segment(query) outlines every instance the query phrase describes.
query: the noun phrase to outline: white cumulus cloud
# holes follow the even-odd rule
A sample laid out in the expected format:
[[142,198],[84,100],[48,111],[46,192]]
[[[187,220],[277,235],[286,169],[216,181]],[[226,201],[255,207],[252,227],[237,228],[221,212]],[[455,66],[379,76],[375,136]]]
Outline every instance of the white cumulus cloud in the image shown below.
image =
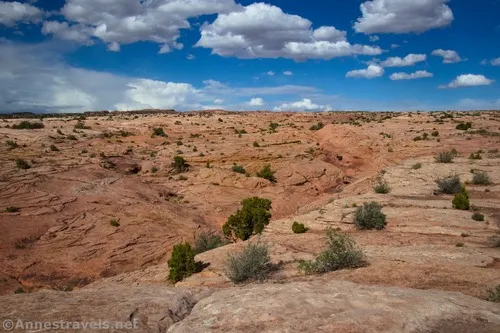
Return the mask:
[[456,88],[465,87],[480,86],[484,86],[492,84],[494,81],[487,78],[483,75],[469,74],[458,75],[452,82],[445,86],[440,86],[440,88]]
[[263,106],[265,103],[263,99],[261,98],[252,98],[247,104],[250,106],[258,107],[259,106]]
[[289,103],[284,103],[278,106],[274,107],[273,111],[324,111],[329,110],[332,108],[328,105],[320,105],[313,103],[311,99],[304,98],[303,100],[295,102]]
[[432,52],[432,55],[437,56],[439,56],[443,58],[443,63],[448,64],[453,63],[457,63],[465,60],[461,58],[459,54],[455,51],[453,50],[449,50],[437,49]]
[[369,65],[367,69],[355,70],[349,71],[346,75],[347,78],[364,78],[371,79],[379,77],[383,75],[384,73],[384,69],[380,66],[373,64]]
[[375,46],[355,45],[349,43],[346,39],[346,33],[338,30],[333,27],[324,26],[315,30],[311,28],[312,22],[297,15],[286,14],[278,7],[262,3],[255,3],[245,7],[240,11],[234,11],[227,14],[219,14],[216,20],[210,24],[204,24],[201,28],[201,37],[196,46],[212,49],[212,53],[226,57],[235,57],[244,59],[265,58],[285,58],[297,60],[316,59],[323,59],[327,60],[337,57],[359,55],[377,55],[382,53],[381,49]]
[[[90,39],[98,39],[107,44],[115,45],[111,49],[117,49],[116,44],[129,44],[141,41],[153,42],[161,45],[160,53],[167,53],[175,49],[182,49],[183,45],[177,41],[180,36],[180,30],[192,28],[188,19],[202,15],[229,12],[241,8],[232,0],[160,0],[138,1],[82,0],[67,0],[60,12],[68,22],[61,22],[57,30],[51,29],[46,29],[47,34],[54,34],[57,38],[70,39],[76,41],[86,41],[83,37],[71,38],[66,37],[79,33],[84,34]],[[70,30],[71,32],[66,32],[62,30]]]
[[375,0],[371,1],[366,1],[360,5],[362,15],[354,25],[354,29],[358,32],[367,34],[378,33],[420,33],[428,30],[447,26],[454,20],[453,13],[447,4],[450,0]]
[[419,62],[425,61],[428,57],[424,54],[409,54],[403,58],[399,57],[391,57],[384,61],[379,64],[383,67],[401,67],[412,66]]
[[284,71],[283,74],[287,76],[292,76],[293,74],[293,72],[289,71]]
[[492,66],[500,66],[500,57],[499,57],[495,59],[492,59],[490,62]]
[[10,27],[15,26],[19,22],[29,23],[32,22],[36,22],[41,19],[44,14],[43,11],[36,7],[29,4],[17,2],[17,1],[10,2],[4,1],[0,1],[0,25],[4,25]]
[[433,74],[427,71],[416,71],[416,72],[408,74],[408,73],[399,72],[397,73],[393,73],[390,77],[391,80],[411,80],[416,79],[433,77]]

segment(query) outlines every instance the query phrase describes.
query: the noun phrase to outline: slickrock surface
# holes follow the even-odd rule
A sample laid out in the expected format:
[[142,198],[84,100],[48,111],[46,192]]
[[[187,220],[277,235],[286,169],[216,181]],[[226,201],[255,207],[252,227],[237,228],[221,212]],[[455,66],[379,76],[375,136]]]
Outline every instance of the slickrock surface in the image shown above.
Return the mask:
[[[87,322],[128,323],[136,323],[137,329],[106,329],[107,332],[206,332],[389,332],[478,333],[497,333],[500,329],[500,306],[460,294],[434,290],[428,291],[391,287],[365,286],[343,281],[312,281],[281,284],[268,283],[229,288],[217,291],[146,285],[139,287],[114,287],[96,290],[89,288],[72,292],[40,292],[27,295],[2,296],[0,304],[0,322],[14,318],[24,323],[37,321],[54,322],[62,320],[72,322]],[[85,329],[84,332],[98,332],[99,330]],[[50,332],[42,329],[38,332]]]

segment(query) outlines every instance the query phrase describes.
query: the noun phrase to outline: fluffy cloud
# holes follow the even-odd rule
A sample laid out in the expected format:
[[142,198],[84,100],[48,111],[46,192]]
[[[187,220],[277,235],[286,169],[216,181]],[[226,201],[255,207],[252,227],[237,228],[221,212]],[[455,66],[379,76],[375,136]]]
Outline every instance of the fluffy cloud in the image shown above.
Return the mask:
[[4,25],[10,27],[14,26],[19,22],[23,22],[27,23],[32,22],[36,22],[43,17],[43,12],[39,9],[29,4],[26,4],[15,1],[13,2],[0,1],[0,25]]
[[263,99],[261,98],[252,98],[247,104],[254,107],[263,106],[265,103]]
[[417,71],[414,73],[409,73],[411,74],[399,72],[400,73],[393,73],[390,77],[391,80],[411,80],[416,79],[433,77],[433,74],[426,71]]
[[195,109],[198,105],[197,101],[200,99],[200,91],[196,89],[191,85],[186,83],[179,83],[159,81],[147,79],[136,79],[128,84],[128,88],[125,93],[125,101],[116,105],[117,109],[122,110],[153,109],[175,109],[180,107],[193,106]]
[[272,110],[277,111],[326,111],[331,109],[332,108],[328,105],[319,105],[312,102],[311,99],[304,98],[303,100],[291,103],[284,103],[276,107]]
[[267,75],[272,76],[276,75],[274,74],[276,73],[272,71],[268,71],[267,74]]
[[367,69],[349,71],[346,75],[346,77],[351,78],[364,78],[371,79],[382,76],[384,73],[384,69],[378,65],[372,64],[373,65],[369,65]]
[[403,58],[399,57],[391,57],[381,63],[380,65],[384,67],[401,67],[412,66],[419,62],[425,61],[428,57],[424,54],[408,54],[407,56]]
[[293,72],[289,71],[284,71],[283,74],[287,76],[292,76],[293,74]]
[[495,59],[492,59],[490,62],[492,66],[500,66],[500,57]]
[[454,19],[452,10],[445,4],[450,0],[420,0],[416,1],[400,0],[375,0],[363,2],[360,6],[362,15],[354,25],[354,29],[358,32],[367,34],[378,33],[409,33],[413,32],[418,33],[426,31],[435,28],[439,28],[449,25]]
[[457,76],[457,78],[445,86],[440,86],[440,88],[456,88],[465,87],[480,86],[484,86],[492,84],[494,81],[487,78],[483,75],[467,74],[462,74],[464,75]]
[[[94,44],[90,37],[91,29],[83,25],[74,25],[70,26],[67,22],[49,21],[44,21],[42,28],[42,33],[45,35],[53,35],[61,39],[73,41],[83,44],[88,45]],[[119,50],[119,44],[118,47]]]
[[338,30],[334,27],[330,26],[323,26],[313,31],[313,38],[318,41],[326,41],[336,43],[334,42],[345,41],[346,39],[346,33],[347,32]]
[[457,63],[463,61],[464,61],[457,52],[453,50],[449,50],[437,49],[432,52],[432,55],[437,56],[439,56],[443,58],[443,63],[448,64],[453,63]]
[[[83,0],[68,0],[60,12],[69,23],[63,22],[54,30],[55,23],[51,22],[52,28],[45,29],[45,33],[54,35],[59,38],[68,39],[85,43],[86,39],[78,34],[84,34],[89,39],[94,38],[99,39],[108,44],[108,49],[115,51],[119,49],[119,44],[128,44],[140,41],[148,41],[161,44],[160,53],[167,53],[174,49],[182,49],[183,45],[177,42],[180,35],[180,29],[190,29],[189,18],[210,14],[229,12],[241,8],[232,0],[170,0],[134,1]],[[67,37],[78,35],[75,39]]]
[[299,16],[286,14],[278,7],[262,3],[255,3],[245,7],[240,11],[236,11],[226,14],[219,14],[217,18],[213,23],[203,25],[201,29],[201,37],[196,46],[213,49],[211,53],[226,57],[232,56],[244,59],[259,58],[277,58],[282,57],[296,60],[317,59],[331,59],[337,57],[361,54],[368,55],[378,55],[383,51],[378,47],[374,47],[362,45],[352,45],[346,39],[346,33],[331,27],[321,27],[312,31],[312,23],[308,20]]

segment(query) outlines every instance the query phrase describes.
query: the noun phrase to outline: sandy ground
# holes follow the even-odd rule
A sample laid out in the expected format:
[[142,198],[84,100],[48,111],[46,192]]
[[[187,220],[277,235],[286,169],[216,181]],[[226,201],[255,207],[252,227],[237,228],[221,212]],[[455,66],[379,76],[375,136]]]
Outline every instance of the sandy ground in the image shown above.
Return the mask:
[[[321,250],[324,229],[329,226],[347,231],[366,252],[372,265],[362,269],[335,272],[320,278],[349,280],[354,282],[459,291],[476,296],[500,281],[500,253],[487,245],[487,238],[498,233],[500,217],[500,154],[500,113],[454,113],[451,119],[444,113],[239,113],[206,112],[171,115],[89,117],[84,122],[90,129],[75,129],[77,119],[44,119],[45,129],[19,130],[4,127],[20,122],[16,119],[0,122],[1,153],[0,188],[0,293],[8,294],[20,287],[32,291],[44,287],[63,289],[70,285],[76,288],[89,284],[150,281],[164,283],[168,270],[166,263],[173,245],[184,240],[192,240],[200,230],[218,230],[243,199],[254,195],[273,200],[273,220],[262,237],[273,246],[273,260],[284,262],[283,269],[274,276],[275,280],[310,279],[299,275],[296,266],[298,259],[310,258]],[[472,178],[471,169],[487,170],[494,183],[486,187],[468,186],[472,204],[487,217],[485,222],[472,221],[472,213],[452,210],[450,195],[434,196],[435,179],[456,172],[464,182]],[[380,232],[358,232],[352,226],[353,205],[373,200],[382,203],[389,222],[387,229]],[[228,252],[243,245],[235,244],[199,255],[200,259],[210,264],[208,269],[183,283],[189,285],[227,286],[222,266]],[[453,148],[460,153],[453,164],[436,164],[433,155]],[[175,155],[182,155],[191,166],[182,176],[174,173],[170,164]],[[254,175],[266,164],[272,165],[277,180],[275,184]],[[380,176],[392,187],[388,195],[373,194],[372,186]],[[305,223],[311,229],[305,235],[293,235],[290,226],[295,220]],[[459,121],[472,121],[474,134],[454,129]],[[25,170],[17,169],[15,161],[18,157],[27,160],[32,168]],[[248,176],[232,172],[233,163],[244,166]],[[153,128],[163,128],[168,137],[152,137]],[[468,155],[483,150],[482,160],[469,160]],[[309,127],[320,121],[326,126],[314,132]],[[413,141],[424,133],[428,133],[428,140]],[[19,212],[5,212],[6,207],[19,207]],[[422,169],[414,170],[410,167],[417,162],[422,163]],[[9,147],[7,140],[17,141],[18,148]],[[279,124],[275,131],[270,130],[270,122]],[[122,136],[120,131],[131,132],[131,136]],[[120,226],[111,226],[111,220],[116,220]],[[440,136],[430,135],[436,129]]]

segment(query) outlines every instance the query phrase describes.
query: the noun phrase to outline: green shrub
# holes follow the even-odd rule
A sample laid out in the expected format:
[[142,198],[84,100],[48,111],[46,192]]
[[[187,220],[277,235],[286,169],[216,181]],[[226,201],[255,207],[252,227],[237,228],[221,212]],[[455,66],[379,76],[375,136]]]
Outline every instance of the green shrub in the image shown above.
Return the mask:
[[436,130],[434,131],[430,134],[434,137],[438,137],[439,135],[439,131]]
[[51,151],[58,152],[56,151],[60,151],[59,150],[56,146],[52,144],[50,147]]
[[14,149],[19,147],[17,143],[17,142],[11,140],[7,140],[6,143],[9,147],[9,149]]
[[471,122],[467,122],[467,123],[462,122],[460,123],[456,126],[456,129],[460,130],[464,130],[465,131],[472,128],[472,124]]
[[33,122],[25,121],[21,121],[19,124],[15,125],[12,126],[13,129],[41,129],[45,127],[43,123],[39,122]]
[[491,181],[489,176],[486,172],[480,171],[475,171],[473,177],[473,181],[472,179],[473,184],[478,185],[487,185],[491,184]]
[[441,152],[435,157],[435,161],[438,163],[452,163],[456,154],[455,154],[451,151],[449,152]]
[[413,165],[412,168],[412,169],[416,170],[422,168],[422,163],[417,163]]
[[20,208],[18,207],[12,206],[10,206],[6,208],[6,212],[12,213],[17,212],[21,211],[20,210]]
[[452,201],[453,206],[455,209],[462,210],[469,210],[470,208],[470,204],[468,195],[466,190],[464,186],[462,186],[461,192],[455,195],[454,199]]
[[256,148],[260,147],[260,144],[256,141],[253,142],[253,147],[257,147]]
[[250,243],[245,247],[241,253],[234,255],[229,255],[226,264],[225,270],[226,274],[233,283],[241,283],[249,280],[260,281],[266,280],[271,269],[269,250],[268,246],[264,244],[255,243]]
[[240,165],[233,165],[232,170],[232,171],[237,173],[244,174],[246,173],[246,171],[244,167]]
[[20,169],[30,169],[31,167],[31,166],[26,160],[22,159],[16,159],[16,166]]
[[308,231],[308,229],[304,224],[294,221],[292,225],[292,230],[295,234],[299,234],[304,233]]
[[257,175],[258,177],[266,179],[274,183],[276,183],[276,179],[274,176],[274,174],[275,172],[271,170],[271,166],[270,164],[266,164],[261,171],[257,173]]
[[222,246],[227,244],[225,240],[223,240],[221,236],[215,233],[211,232],[203,232],[198,235],[195,245],[195,250],[196,254],[202,253]]
[[362,207],[358,207],[355,213],[354,222],[357,227],[362,230],[368,230],[373,229],[380,230],[384,229],[387,223],[386,220],[386,215],[382,213],[382,207],[379,203],[375,202],[366,203],[366,201]]
[[441,179],[439,179],[436,181],[438,185],[438,190],[440,193],[451,194],[455,194],[460,192],[462,188],[462,183],[461,185],[460,179],[458,175],[454,175]]
[[422,141],[423,140],[421,136],[418,136],[414,138],[413,141]]
[[190,276],[196,272],[197,266],[194,258],[196,253],[189,243],[182,244],[178,244],[174,246],[171,258],[168,262],[169,270],[169,274],[168,279],[175,283],[180,281]]
[[379,182],[378,184],[373,187],[374,191],[379,194],[386,194],[390,192],[390,188],[388,184],[384,182]]
[[279,126],[279,124],[271,122],[269,125],[270,129],[270,130],[274,132]]
[[488,291],[488,295],[486,296],[486,300],[492,302],[500,303],[500,284]]
[[175,171],[178,173],[180,173],[188,171],[189,167],[184,158],[180,156],[175,156],[174,159],[172,166],[173,166]]
[[163,128],[155,128],[154,127],[152,136],[168,137],[167,136],[165,132],[164,132]]
[[474,160],[481,160],[482,158],[481,154],[479,153],[481,152],[477,152],[475,153],[471,153],[469,157],[469,159]]
[[110,225],[114,227],[119,227],[120,225],[121,224],[117,221],[119,220],[113,219],[110,221]]
[[14,292],[14,294],[21,294],[25,293],[24,289],[21,287],[17,288]]
[[237,210],[234,214],[229,217],[227,222],[224,224],[222,229],[224,234],[228,238],[238,238],[242,240],[246,240],[253,234],[261,234],[267,224],[268,226],[271,215],[270,211],[272,203],[271,200],[254,197],[253,198],[249,198],[242,201],[242,208]]
[[78,138],[74,135],[69,135],[66,137],[69,141],[70,140],[76,141],[77,139]]
[[475,221],[484,221],[485,219],[484,215],[480,213],[477,212],[472,215],[472,219]]
[[151,173],[153,173],[153,174],[157,172],[159,170],[158,167],[153,166],[151,169]]
[[318,123],[311,126],[310,129],[312,131],[317,131],[323,128],[324,126],[325,125],[321,122],[318,122]]
[[363,253],[360,249],[358,249],[355,242],[349,236],[340,234],[335,232],[330,228],[326,230],[326,249],[313,261],[300,261],[298,268],[306,274],[323,273],[349,268],[356,268],[366,266],[367,262]]
[[500,236],[490,236],[488,239],[488,243],[491,247],[498,248],[500,247]]
[[76,125],[75,124],[74,129],[91,129],[91,127],[84,125],[86,124],[82,121],[78,121]]

